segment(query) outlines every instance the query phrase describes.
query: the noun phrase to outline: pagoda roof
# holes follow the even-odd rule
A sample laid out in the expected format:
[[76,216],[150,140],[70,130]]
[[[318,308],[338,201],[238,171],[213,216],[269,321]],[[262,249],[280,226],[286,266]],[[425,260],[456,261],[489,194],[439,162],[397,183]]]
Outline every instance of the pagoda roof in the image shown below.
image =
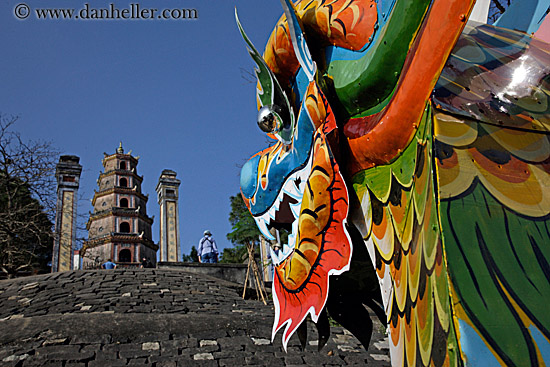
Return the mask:
[[112,232],[108,234],[96,237],[84,241],[83,246],[81,250],[81,255],[87,248],[91,248],[103,245],[109,243],[128,243],[141,244],[152,249],[156,251],[158,250],[159,246],[150,239],[143,236],[143,234],[124,233],[116,232]]
[[129,188],[125,187],[115,186],[98,192],[94,190],[94,196],[92,199],[92,205],[96,206],[95,205],[97,198],[112,194],[114,193],[119,194],[125,194],[136,195],[146,203],[147,203],[148,199],[148,195],[144,195],[143,193],[139,192],[135,188]]
[[98,183],[101,178],[111,176],[115,174],[120,174],[122,175],[131,176],[137,179],[141,183],[143,180],[143,176],[138,175],[135,171],[136,170],[113,169],[115,170],[111,170],[104,172],[100,172],[100,174],[98,178]]
[[142,220],[151,225],[153,224],[154,218],[148,216],[140,213],[137,209],[131,208],[127,208],[114,207],[92,213],[90,213],[90,217],[86,225],[86,228],[88,231],[92,221],[96,220],[110,216],[121,217],[137,217]]

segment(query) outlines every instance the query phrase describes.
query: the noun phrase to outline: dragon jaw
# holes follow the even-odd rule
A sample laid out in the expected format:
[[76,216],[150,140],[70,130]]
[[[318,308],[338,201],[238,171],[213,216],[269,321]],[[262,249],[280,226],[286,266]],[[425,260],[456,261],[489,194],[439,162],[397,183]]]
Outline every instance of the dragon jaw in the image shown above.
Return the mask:
[[278,254],[271,250],[271,254],[274,265],[278,265],[288,257],[293,251],[296,241],[298,226],[298,220],[302,203],[303,194],[307,184],[307,179],[311,171],[312,160],[312,156],[310,156],[305,166],[291,174],[284,182],[274,202],[268,210],[261,215],[257,216],[253,216],[256,223],[262,234],[267,238],[274,241],[275,239],[269,230],[280,224],[287,226],[290,224],[292,231],[288,237],[288,243],[282,244],[282,248]]

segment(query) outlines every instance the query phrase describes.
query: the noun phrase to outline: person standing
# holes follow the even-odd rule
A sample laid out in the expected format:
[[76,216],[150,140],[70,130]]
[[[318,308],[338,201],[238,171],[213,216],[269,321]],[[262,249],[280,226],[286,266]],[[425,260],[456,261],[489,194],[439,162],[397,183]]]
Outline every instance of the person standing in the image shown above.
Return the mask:
[[108,270],[112,269],[116,269],[117,265],[114,263],[113,263],[111,259],[108,259],[107,262],[104,263],[100,266],[104,269],[108,269]]
[[141,268],[153,268],[153,265],[151,261],[144,257],[143,258],[140,267]]
[[200,240],[198,250],[198,254],[199,262],[204,263],[217,263],[218,259],[218,251],[216,243],[212,236],[211,232],[208,230],[204,230],[204,237]]

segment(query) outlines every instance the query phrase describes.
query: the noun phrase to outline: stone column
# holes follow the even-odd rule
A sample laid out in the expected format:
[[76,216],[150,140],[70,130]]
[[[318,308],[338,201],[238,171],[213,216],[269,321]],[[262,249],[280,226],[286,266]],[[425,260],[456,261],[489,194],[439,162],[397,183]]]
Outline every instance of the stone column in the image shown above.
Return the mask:
[[178,191],[181,181],[176,178],[176,172],[169,170],[163,170],[159,179],[156,189],[158,197],[158,202],[160,206],[160,262],[174,262],[181,261],[180,246],[180,240],[178,198]]
[[52,264],[52,272],[67,271],[72,269],[73,251],[75,247],[76,239],[77,195],[82,167],[79,163],[79,157],[75,156],[65,155],[60,157],[59,162],[56,167],[57,191],[57,204],[54,242]]
[[269,255],[269,251],[270,243],[263,236],[259,236],[260,242],[260,247],[259,245],[260,250],[261,270],[264,282],[268,281],[272,281],[271,272],[272,265],[271,267],[272,262]]

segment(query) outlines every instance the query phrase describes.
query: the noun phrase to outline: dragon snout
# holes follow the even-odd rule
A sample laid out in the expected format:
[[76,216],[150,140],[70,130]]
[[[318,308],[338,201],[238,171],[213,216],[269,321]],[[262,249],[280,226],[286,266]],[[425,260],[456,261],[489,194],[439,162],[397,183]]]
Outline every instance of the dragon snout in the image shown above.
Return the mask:
[[257,186],[258,165],[260,158],[259,154],[249,159],[243,166],[241,170],[240,183],[242,195],[247,199],[251,199],[254,195],[256,191]]

